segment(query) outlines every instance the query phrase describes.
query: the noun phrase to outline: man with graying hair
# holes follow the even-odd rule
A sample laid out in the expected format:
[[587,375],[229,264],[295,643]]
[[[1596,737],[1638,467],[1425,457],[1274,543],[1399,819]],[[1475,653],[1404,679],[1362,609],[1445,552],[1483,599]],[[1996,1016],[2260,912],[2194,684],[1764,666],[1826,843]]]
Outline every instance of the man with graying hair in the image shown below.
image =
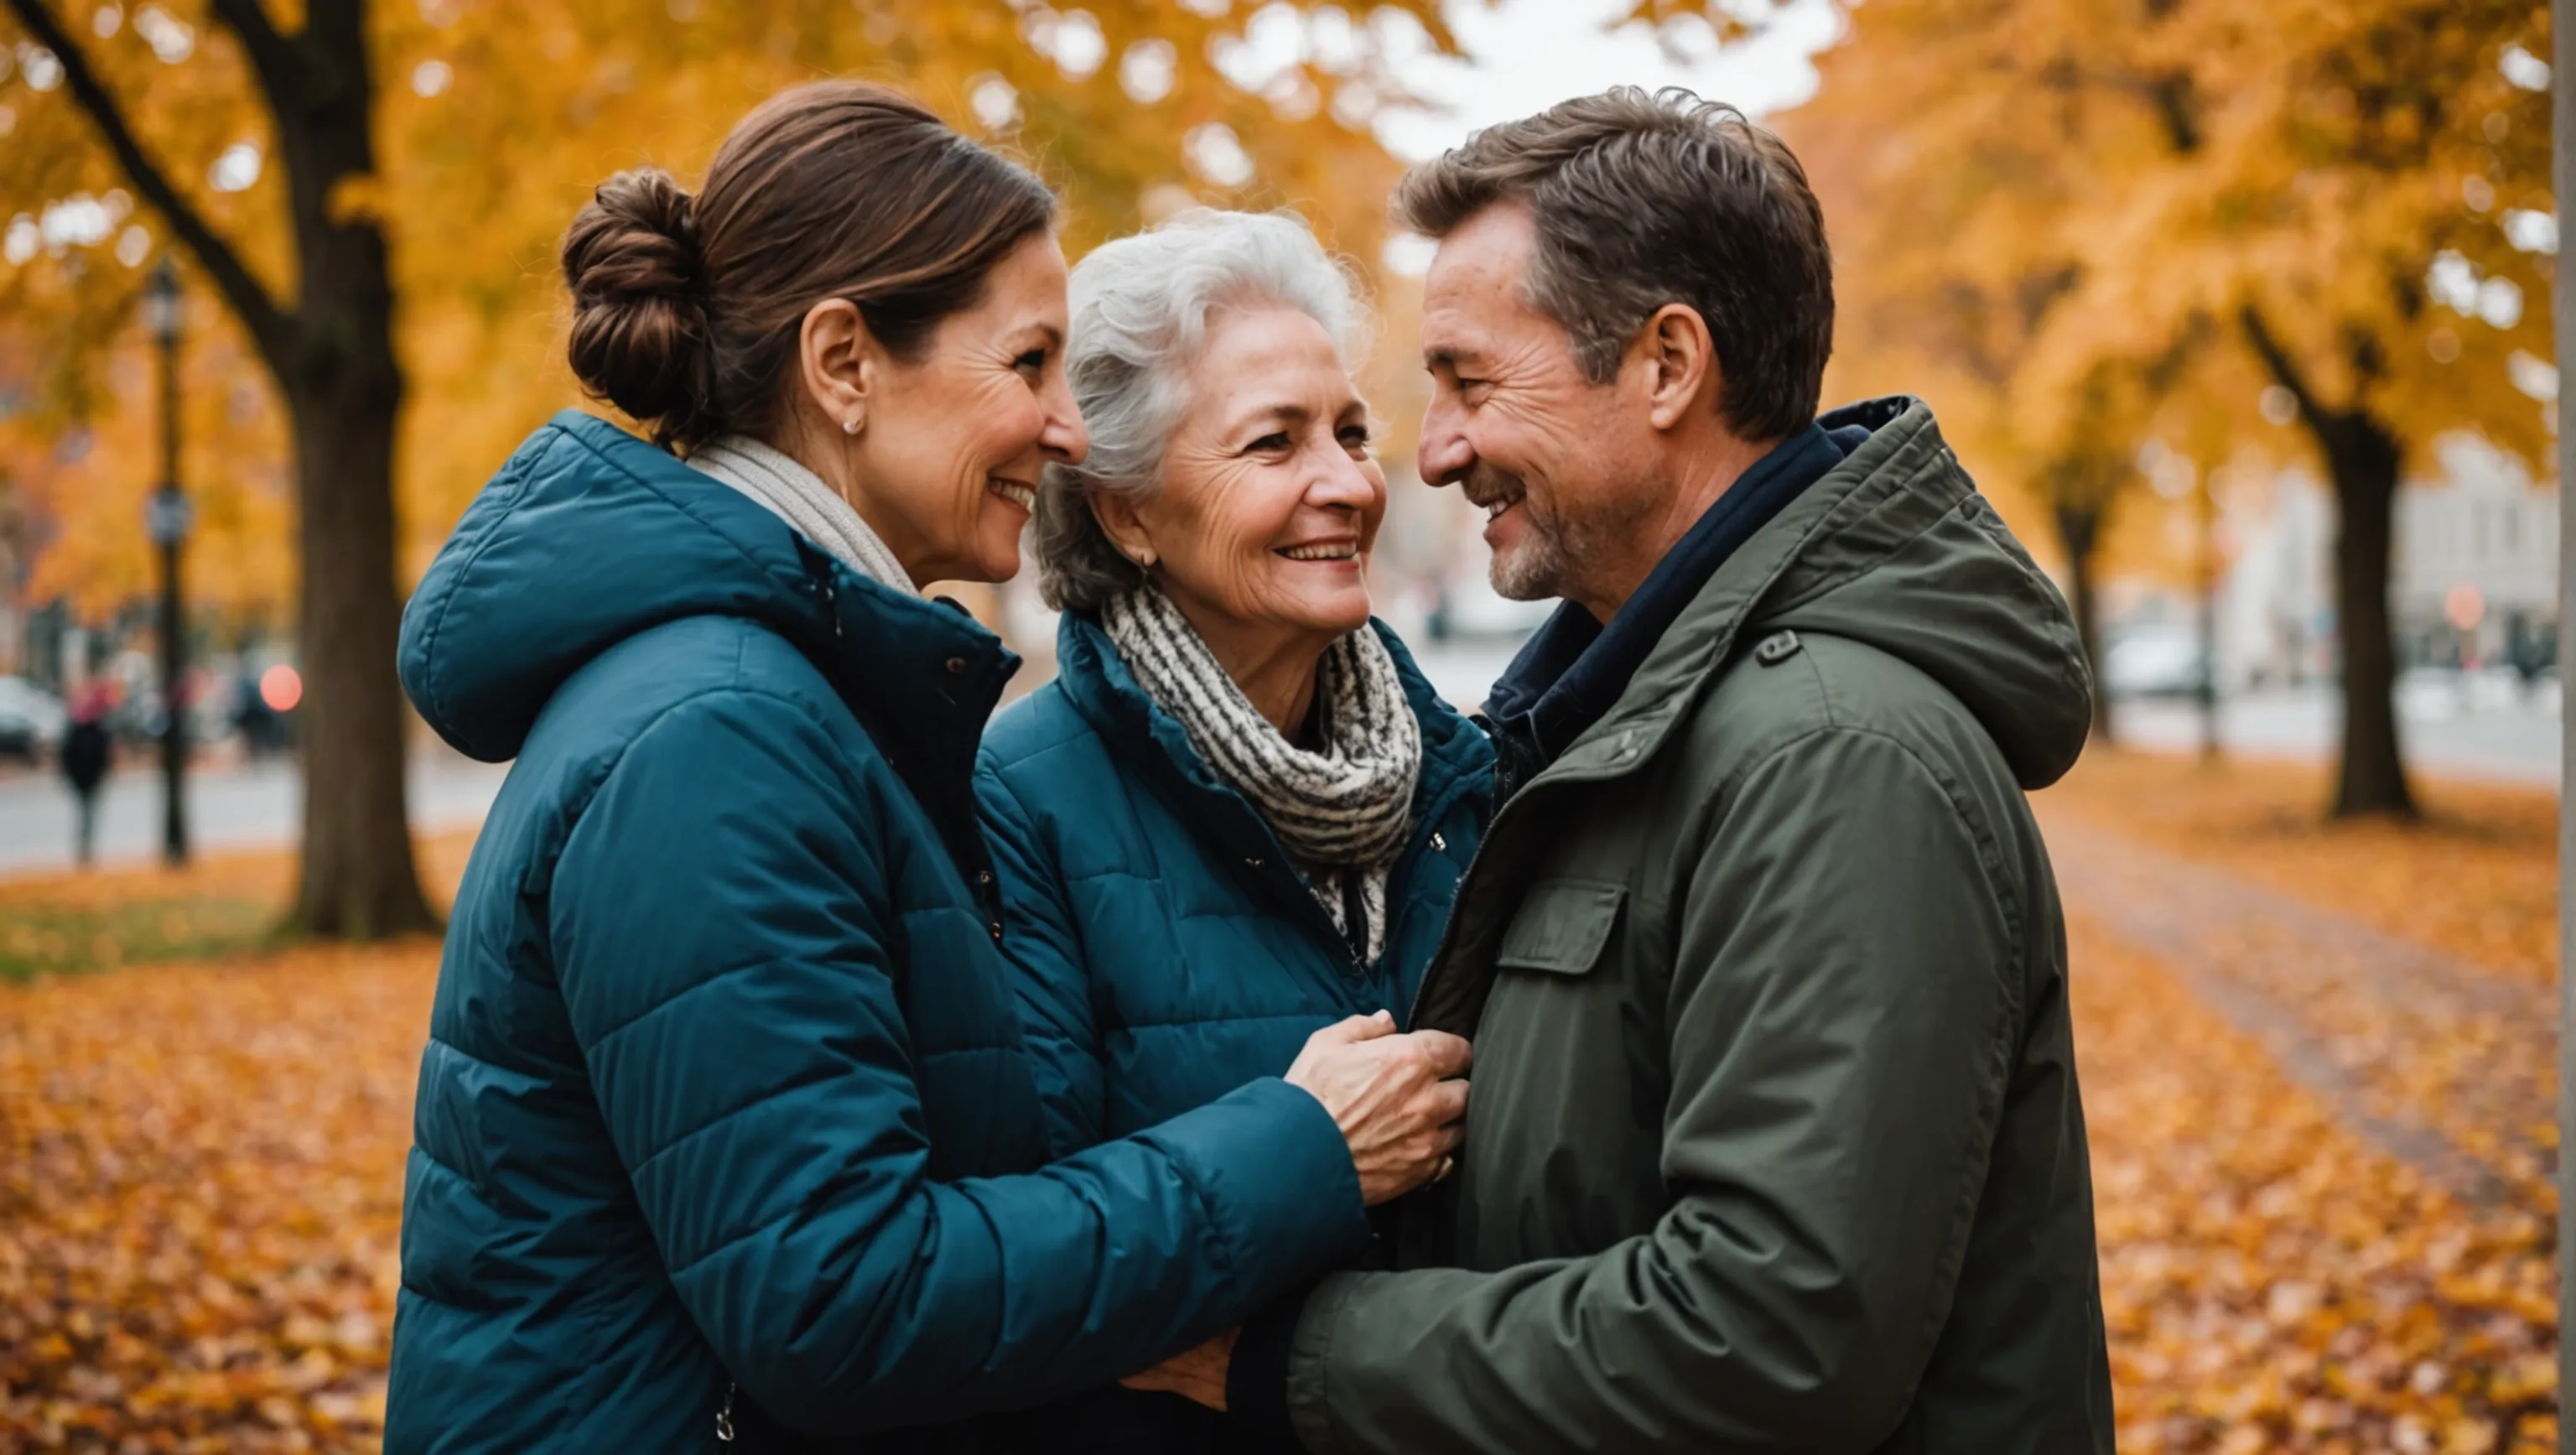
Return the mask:
[[2083,747],[2092,691],[2067,606],[1977,492],[1921,402],[1897,396],[1816,415],[1833,320],[1822,213],[1789,149],[1729,107],[1623,88],[1488,130],[1405,178],[1396,212],[1439,246],[1425,285],[1422,349],[1435,389],[1420,436],[1420,474],[1484,509],[1495,586],[1510,598],[1564,598],[1486,703],[1501,755],[1499,807],[1424,981],[1412,1022],[1474,1039],[1468,1136],[1454,1177],[1406,1203],[1394,1271],[1341,1273],[1142,1381],[1227,1405],[1245,1442],[1318,1455],[1763,1450],[2055,1455],[2112,1450],[2112,1413],[2059,901],[2025,791],[2063,775]]

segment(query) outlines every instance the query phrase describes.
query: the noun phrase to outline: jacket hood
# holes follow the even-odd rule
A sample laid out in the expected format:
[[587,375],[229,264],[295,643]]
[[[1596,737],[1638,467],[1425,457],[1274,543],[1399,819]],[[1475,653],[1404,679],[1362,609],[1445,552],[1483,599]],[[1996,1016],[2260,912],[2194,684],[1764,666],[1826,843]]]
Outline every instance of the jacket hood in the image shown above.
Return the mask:
[[2093,686],[2071,610],[1967,476],[1922,401],[1895,395],[1839,409],[1821,418],[1828,429],[1859,425],[1871,434],[1720,568],[1638,675],[1675,686],[1672,671],[1705,667],[1777,630],[1811,631],[1869,644],[1927,673],[1967,707],[1998,745],[2024,788],[2045,787],[2073,766],[2090,732]]
[[[544,704],[573,672],[619,641],[662,623],[707,614],[759,620],[815,656],[832,637],[834,564],[759,505],[601,419],[568,410],[532,435],[476,497],[403,612],[399,660],[401,679],[416,709],[447,742],[473,757],[493,762],[515,757]],[[845,586],[860,579],[842,570]]]

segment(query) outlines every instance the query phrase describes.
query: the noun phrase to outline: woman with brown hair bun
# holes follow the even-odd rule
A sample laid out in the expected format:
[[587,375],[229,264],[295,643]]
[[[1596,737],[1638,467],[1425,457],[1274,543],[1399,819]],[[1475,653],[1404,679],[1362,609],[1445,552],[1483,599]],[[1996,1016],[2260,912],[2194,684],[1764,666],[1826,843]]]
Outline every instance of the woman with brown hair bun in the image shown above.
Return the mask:
[[1420,1184],[1455,1143],[1465,1044],[1354,1019],[1317,1033],[1289,1073],[1048,1167],[1041,1104],[1001,956],[1002,896],[978,835],[970,776],[983,723],[1016,661],[994,636],[914,583],[1008,578],[1042,466],[1080,461],[1088,444],[1062,373],[1066,274],[1044,185],[886,89],[828,82],[776,97],[733,130],[696,197],[653,170],[610,178],[566,236],[574,372],[653,439],[573,411],[535,433],[471,506],[405,612],[400,665],[414,705],[460,751],[516,763],[478,841],[455,907],[419,1082],[385,1444],[390,1452],[799,1450],[818,1437],[867,1433],[872,1452],[1078,1449],[1084,1433],[1018,1411],[1135,1372],[1238,1322],[1280,1291],[1365,1247],[1364,1208]]

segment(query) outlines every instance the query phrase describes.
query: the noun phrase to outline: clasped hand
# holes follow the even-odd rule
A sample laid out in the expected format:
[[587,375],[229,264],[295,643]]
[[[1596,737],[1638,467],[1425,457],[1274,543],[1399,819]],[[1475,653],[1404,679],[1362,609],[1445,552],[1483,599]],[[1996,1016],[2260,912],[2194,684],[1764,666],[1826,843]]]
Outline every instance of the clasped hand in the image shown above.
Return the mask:
[[[1391,1014],[1349,1018],[1313,1033],[1284,1079],[1316,1096],[1341,1129],[1352,1155],[1365,1204],[1377,1205],[1448,1174],[1462,1135],[1469,1086],[1462,1078],[1472,1058],[1468,1041],[1436,1030],[1397,1034]],[[1226,1409],[1226,1387],[1237,1331],[1230,1330],[1122,1381],[1129,1388],[1177,1393],[1219,1411]]]

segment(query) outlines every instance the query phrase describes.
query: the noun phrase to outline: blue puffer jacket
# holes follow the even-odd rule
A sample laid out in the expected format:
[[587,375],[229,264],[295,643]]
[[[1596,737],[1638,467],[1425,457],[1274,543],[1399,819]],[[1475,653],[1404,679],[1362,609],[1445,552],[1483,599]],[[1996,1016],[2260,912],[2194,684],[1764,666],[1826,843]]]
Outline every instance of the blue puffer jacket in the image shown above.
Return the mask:
[[1016,659],[960,611],[886,590],[833,563],[758,505],[602,421],[567,413],[531,438],[471,507],[405,613],[400,666],[414,704],[460,750],[516,763],[479,838],[453,913],[421,1073],[407,1186],[386,1446],[390,1452],[707,1452],[729,1382],[742,1386],[740,1450],[804,1448],[802,1435],[870,1434],[870,1451],[1045,1449],[1042,1427],[995,1415],[1099,1385],[1238,1321],[1284,1287],[1366,1247],[1369,1233],[1346,1149],[1319,1102],[1276,1079],[1049,1167],[1038,1082],[995,940],[1001,911],[972,817],[971,767],[980,729]]
[[[1378,964],[1362,965],[1306,888],[1261,813],[1201,760],[1178,722],[1148,699],[1096,620],[1069,612],[1059,628],[1059,677],[1000,714],[987,735],[977,779],[986,840],[1001,872],[1008,952],[1031,1031],[1055,1154],[1064,1155],[1217,1102],[1248,1082],[1283,1073],[1313,1030],[1346,1016],[1390,1008],[1404,1022],[1490,808],[1493,756],[1485,734],[1442,701],[1393,635],[1380,626],[1421,724],[1424,749],[1410,841],[1389,882],[1390,929]],[[1084,1448],[1158,1455],[1226,1449],[1225,1421],[1174,1396],[1107,1390],[1082,1406]]]

